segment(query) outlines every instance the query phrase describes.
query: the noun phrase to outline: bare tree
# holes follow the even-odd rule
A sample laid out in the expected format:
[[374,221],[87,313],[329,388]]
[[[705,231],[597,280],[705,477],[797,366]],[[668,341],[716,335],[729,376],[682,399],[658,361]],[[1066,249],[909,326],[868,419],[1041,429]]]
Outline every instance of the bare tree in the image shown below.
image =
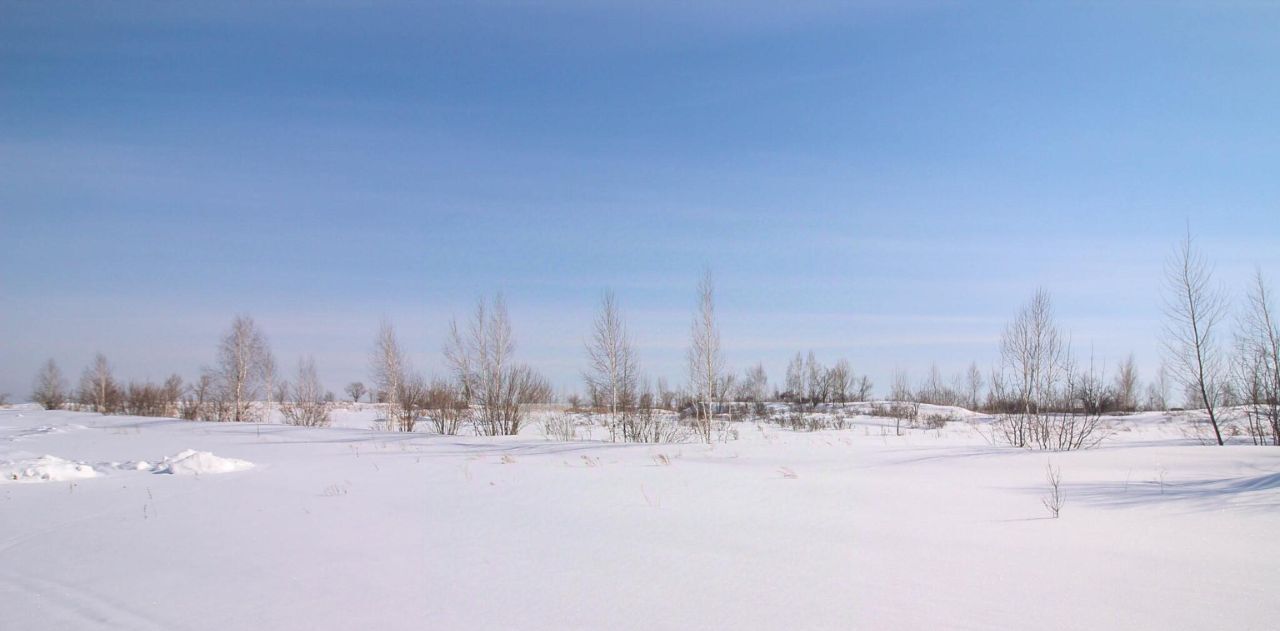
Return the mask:
[[111,367],[107,359],[101,352],[95,355],[94,362],[84,370],[80,383],[80,403],[89,406],[93,411],[103,414],[110,414],[116,411],[120,404],[120,390],[113,376]]
[[1061,509],[1065,503],[1065,499],[1062,492],[1061,485],[1062,481],[1060,467],[1055,467],[1051,464],[1047,464],[1046,475],[1046,481],[1049,488],[1049,493],[1042,500],[1042,502],[1050,514],[1053,519],[1059,518]]
[[967,370],[964,383],[967,408],[971,410],[977,410],[981,404],[982,391],[984,387],[984,381],[982,373],[976,362],[972,362]]
[[588,358],[588,370],[583,374],[589,390],[601,394],[608,407],[611,423],[620,422],[619,413],[628,411],[635,403],[638,374],[637,360],[623,320],[619,312],[612,292],[606,292],[602,298],[599,311],[594,322],[592,335],[585,345]]
[[805,397],[810,404],[818,404],[826,402],[829,396],[829,378],[828,371],[822,364],[818,362],[812,349],[808,354],[805,361]]
[[283,380],[277,380],[278,371],[274,355],[268,350],[262,359],[261,372],[265,395],[265,404],[262,417],[266,422],[271,422],[274,410],[273,400],[282,404],[289,395],[289,385]]
[[919,402],[935,405],[947,405],[951,402],[940,370],[936,362],[933,362],[927,377],[917,390],[916,397]]
[[399,390],[395,398],[395,404],[391,409],[388,423],[395,429],[402,432],[414,432],[419,417],[425,414],[429,403],[430,391],[429,387],[423,378],[416,373],[411,372],[406,374],[399,386]]
[[698,303],[691,329],[691,342],[687,355],[688,359],[690,388],[698,400],[696,425],[699,436],[709,444],[712,440],[712,420],[715,412],[714,405],[718,398],[717,388],[722,384],[724,370],[719,331],[715,317],[714,288],[711,274],[708,270],[698,284]]
[[182,377],[176,374],[171,374],[164,383],[161,390],[164,409],[163,416],[170,417],[178,417],[181,412],[181,401],[184,389],[184,385]]
[[323,387],[318,377],[314,358],[306,357],[299,361],[297,373],[286,401],[283,397],[281,401],[282,412],[286,423],[306,427],[327,427],[330,423],[328,406],[325,400]]
[[370,356],[370,368],[374,385],[381,400],[387,404],[387,417],[384,427],[389,430],[397,429],[399,425],[394,418],[401,410],[400,396],[406,391],[404,387],[409,369],[393,325],[389,320],[384,319],[380,324],[378,332],[375,338],[374,348]]
[[1166,411],[1169,407],[1168,402],[1170,395],[1169,372],[1166,365],[1162,363],[1154,378],[1147,385],[1147,391],[1145,407],[1147,410],[1158,411]]
[[872,397],[874,385],[868,376],[862,374],[859,378],[856,384],[855,392],[852,400],[860,402],[869,400]]
[[1257,444],[1269,443],[1280,446],[1280,322],[1275,317],[1269,288],[1260,270],[1257,270],[1247,298],[1247,306],[1240,319],[1236,336],[1237,354],[1234,371],[1237,388],[1243,396],[1249,432]]
[[344,389],[344,392],[351,397],[353,403],[359,402],[366,392],[366,386],[361,382],[358,381],[349,383]]
[[40,369],[35,379],[32,396],[32,400],[49,410],[61,408],[66,403],[67,395],[67,384],[59,368],[53,359],[49,359]]
[[1127,356],[1125,361],[1121,363],[1116,373],[1113,385],[1113,390],[1115,397],[1116,407],[1122,411],[1131,412],[1137,409],[1138,403],[1139,380],[1138,369],[1132,353]]
[[905,402],[914,400],[915,396],[912,392],[909,375],[905,369],[895,369],[893,376],[893,380],[889,397],[893,401]]
[[1049,294],[1041,288],[1006,328],[1001,338],[1001,358],[1011,378],[1011,389],[1017,409],[1015,413],[1003,415],[995,427],[1012,446],[1025,447],[1032,445],[1035,430],[1042,420],[1041,415],[1050,411],[1061,386],[1071,373],[1069,353],[1055,322]]
[[1198,404],[1204,406],[1218,445],[1224,444],[1218,411],[1226,367],[1216,328],[1225,314],[1226,300],[1220,288],[1213,284],[1211,267],[1194,246],[1189,232],[1166,263],[1165,330],[1164,346],[1175,377],[1188,391],[1194,391]]
[[527,365],[513,363],[515,344],[508,313],[502,295],[498,293],[490,310],[483,299],[478,300],[465,336],[455,320],[451,321],[449,339],[444,348],[444,355],[453,373],[458,390],[465,402],[479,406],[479,413],[472,416],[477,433],[484,435],[517,435],[522,427],[527,404],[548,402],[552,396],[550,384],[538,373]]
[[833,402],[843,404],[849,400],[850,392],[852,385],[853,375],[848,360],[841,358],[827,373],[827,379],[831,398]]
[[235,316],[229,331],[219,345],[217,374],[230,407],[228,419],[236,422],[254,420],[252,404],[262,392],[267,378],[267,373],[273,364],[267,340],[249,315]]
[[769,398],[768,389],[768,378],[767,373],[762,363],[759,363],[747,369],[742,382],[742,389],[745,400],[756,405],[760,413],[763,409],[763,404]]
[[669,387],[665,378],[658,378],[655,387],[655,400],[659,408],[663,410],[674,410],[676,402],[680,395],[676,390]]
[[795,356],[791,361],[788,366],[785,377],[785,394],[789,395],[790,401],[802,403],[805,396],[805,382],[804,359],[801,353],[797,352]]
[[214,397],[215,379],[206,369],[194,383],[187,387],[181,402],[180,417],[187,420],[211,420],[209,410],[209,403]]

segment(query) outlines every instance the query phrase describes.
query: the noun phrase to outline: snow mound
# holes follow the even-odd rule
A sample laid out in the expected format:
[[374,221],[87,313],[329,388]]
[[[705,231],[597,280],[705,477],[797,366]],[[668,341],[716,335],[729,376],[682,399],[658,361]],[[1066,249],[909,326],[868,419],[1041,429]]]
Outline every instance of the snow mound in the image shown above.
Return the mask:
[[166,458],[154,468],[155,473],[163,473],[179,475],[195,475],[225,473],[247,470],[253,467],[253,463],[243,460],[219,457],[210,452],[187,449],[173,456]]
[[49,455],[45,455],[35,459],[21,460],[0,465],[3,479],[10,482],[52,482],[76,480],[97,477],[99,473],[91,466],[81,462],[75,462]]

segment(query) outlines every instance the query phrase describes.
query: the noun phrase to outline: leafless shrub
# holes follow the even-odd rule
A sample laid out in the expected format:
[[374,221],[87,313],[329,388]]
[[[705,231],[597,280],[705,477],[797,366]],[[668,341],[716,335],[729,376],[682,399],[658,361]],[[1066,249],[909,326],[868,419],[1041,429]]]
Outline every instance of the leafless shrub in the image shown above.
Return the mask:
[[648,386],[648,381],[644,380],[640,386],[638,399],[635,407],[609,419],[610,431],[615,440],[619,439],[625,442],[652,443],[684,442],[690,439],[689,427],[680,424],[678,416],[658,407],[659,402],[658,395]]
[[390,429],[402,432],[414,432],[418,419],[426,413],[430,397],[430,389],[421,376],[409,372],[400,383],[393,403],[389,404],[388,423]]
[[1061,489],[1061,474],[1060,467],[1055,467],[1049,463],[1046,468],[1046,480],[1049,487],[1049,494],[1042,498],[1042,502],[1050,514],[1052,518],[1056,519],[1059,517],[1061,509],[1065,502]]
[[910,425],[914,426],[919,418],[920,403],[913,401],[897,401],[872,403],[871,409],[873,416],[895,419],[895,434],[901,436],[902,421],[907,421]]
[[426,403],[426,411],[436,432],[445,435],[456,435],[464,422],[468,420],[469,408],[454,385],[442,380],[434,380],[428,389]]
[[940,429],[945,427],[947,423],[954,420],[950,414],[934,413],[924,414],[922,419],[923,425],[926,429]]
[[164,388],[148,382],[134,382],[129,383],[124,392],[123,403],[123,411],[129,415],[154,417],[165,416],[169,406]]
[[578,439],[577,424],[573,415],[561,413],[545,414],[541,419],[541,423],[544,435],[549,439],[563,441],[574,441]]

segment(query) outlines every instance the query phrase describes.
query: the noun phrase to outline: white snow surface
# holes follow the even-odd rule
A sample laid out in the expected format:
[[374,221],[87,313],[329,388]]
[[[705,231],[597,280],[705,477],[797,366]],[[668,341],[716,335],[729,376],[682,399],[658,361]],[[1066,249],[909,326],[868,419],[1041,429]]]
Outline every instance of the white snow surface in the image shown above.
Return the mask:
[[[1280,571],[1280,449],[1240,444],[1207,447],[1188,434],[1186,417],[1146,414],[1111,419],[1116,433],[1096,450],[1049,454],[991,445],[984,417],[965,412],[941,429],[907,429],[898,437],[891,419],[852,415],[847,429],[799,432],[755,422],[737,423],[737,438],[718,444],[628,445],[597,441],[555,442],[541,437],[536,420],[520,437],[485,438],[375,432],[377,410],[352,408],[327,429],[118,417],[60,411],[0,410],[0,471],[44,484],[0,483],[0,629],[639,629],[1273,629],[1280,613],[1274,597]],[[1061,468],[1066,503],[1059,519],[1049,519],[1042,503],[1047,463]],[[199,471],[202,475],[155,475],[166,467]],[[581,436],[606,435],[584,426]]]
[[246,470],[252,468],[253,464],[244,460],[220,457],[206,451],[199,451],[187,449],[171,457],[165,459],[153,469],[157,473],[162,473],[184,475],[193,475],[227,473]]
[[16,482],[53,482],[70,481],[97,477],[98,473],[92,466],[85,463],[73,462],[52,455],[45,455],[37,458],[21,459],[0,465],[0,480]]

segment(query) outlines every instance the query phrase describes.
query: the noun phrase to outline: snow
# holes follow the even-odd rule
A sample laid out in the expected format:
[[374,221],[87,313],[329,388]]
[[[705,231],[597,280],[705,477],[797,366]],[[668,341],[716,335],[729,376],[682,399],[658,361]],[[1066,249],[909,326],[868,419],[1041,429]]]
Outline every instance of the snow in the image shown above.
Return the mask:
[[[203,422],[0,409],[0,472],[45,463],[46,469],[93,471],[97,477],[42,484],[0,484],[0,627],[51,629],[148,628],[219,629],[679,629],[696,628],[1269,629],[1280,612],[1273,598],[1280,567],[1280,449],[1247,445],[1202,446],[1183,417],[1149,414],[1112,418],[1114,434],[1100,449],[1050,454],[991,445],[984,417],[962,410],[940,429],[907,429],[898,437],[892,419],[851,415],[846,429],[799,432],[753,422],[737,423],[738,439],[718,444],[634,445],[546,440],[535,418],[520,437],[483,438],[373,432],[377,410],[357,406],[337,416],[333,429]],[[1059,519],[1049,519],[1042,504],[1048,463],[1061,468],[1066,503]],[[198,470],[201,475],[155,475],[165,467]]]
[[227,473],[246,470],[252,468],[253,464],[244,460],[219,457],[207,451],[196,451],[188,448],[174,456],[166,458],[155,469],[155,473],[162,473],[182,475],[193,475]]
[[97,477],[98,473],[88,464],[70,461],[50,455],[46,455],[33,459],[25,459],[7,462],[0,466],[0,476],[4,481],[21,482],[53,482],[70,481]]

